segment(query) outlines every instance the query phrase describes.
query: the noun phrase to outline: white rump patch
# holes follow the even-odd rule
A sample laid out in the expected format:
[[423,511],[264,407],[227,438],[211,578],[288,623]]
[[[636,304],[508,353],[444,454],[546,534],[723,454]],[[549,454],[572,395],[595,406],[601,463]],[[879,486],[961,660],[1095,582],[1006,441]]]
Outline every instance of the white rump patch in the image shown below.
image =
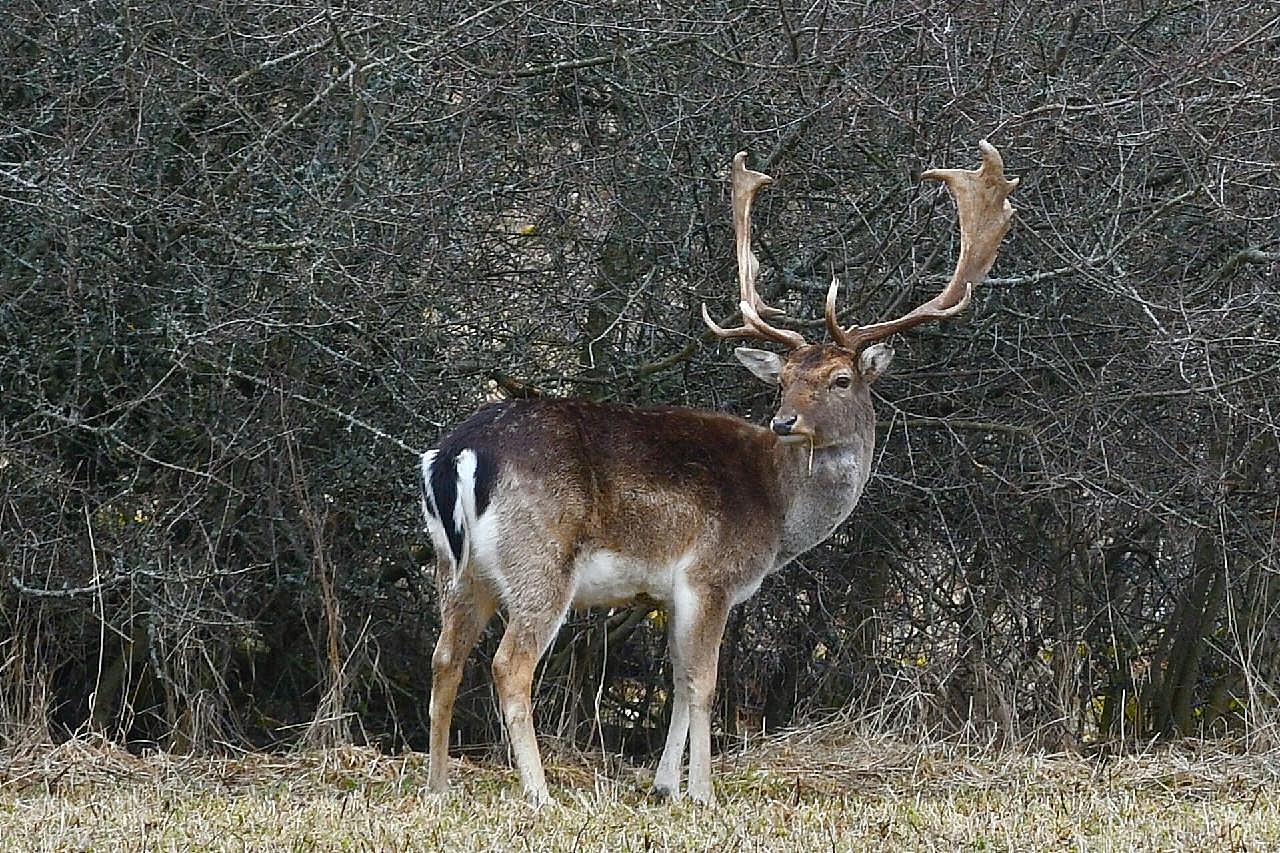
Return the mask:
[[445,531],[440,519],[438,510],[434,505],[435,498],[430,485],[432,467],[438,454],[438,450],[431,450],[421,454],[421,472],[422,478],[421,501],[426,531],[430,537],[434,548],[437,554],[443,554],[452,555]]
[[492,501],[483,516],[475,521],[470,531],[470,564],[476,574],[482,577],[498,599],[505,604],[509,601],[509,586],[499,570],[499,532],[498,513],[495,505]]
[[430,484],[431,468],[439,451],[434,449],[425,452],[420,456],[422,482],[421,499],[424,517],[428,523],[427,532],[431,532],[430,528],[432,517],[439,514],[434,507],[434,497],[432,493]]
[[[422,491],[422,504],[427,531],[438,555],[446,555],[451,564],[453,578],[455,583],[470,561],[471,541],[471,532],[475,525],[475,477],[477,461],[474,451],[464,448],[454,460],[456,475],[454,506],[442,507],[436,505],[437,498],[431,484],[432,471],[439,454],[438,450],[427,451],[421,455]],[[455,561],[445,524],[450,524],[460,540],[460,558]]]
[[475,503],[477,459],[476,453],[470,449],[463,449],[458,454],[456,463],[457,473],[457,498],[453,516],[458,530],[466,531],[474,525],[476,520],[476,507]]

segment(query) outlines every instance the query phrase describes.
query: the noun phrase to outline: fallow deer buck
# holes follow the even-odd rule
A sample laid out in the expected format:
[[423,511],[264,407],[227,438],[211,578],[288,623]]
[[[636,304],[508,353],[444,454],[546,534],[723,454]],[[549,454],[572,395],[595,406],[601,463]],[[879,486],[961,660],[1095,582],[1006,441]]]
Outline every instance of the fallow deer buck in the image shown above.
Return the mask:
[[983,140],[978,170],[936,169],[922,175],[947,184],[958,208],[961,243],[956,272],[938,295],[897,319],[862,327],[840,325],[836,313],[837,280],[831,281],[824,316],[834,343],[807,343],[799,333],[768,322],[782,312],[765,304],[755,290],[759,263],[750,246],[753,196],[772,178],[744,167],[745,152],[732,161],[732,202],[743,325],[726,329],[714,324],[703,307],[704,322],[722,339],[757,338],[785,346],[786,356],[743,347],[734,354],[756,377],[781,388],[781,404],[768,429],[728,414],[675,407],[634,408],[569,399],[518,399],[491,404],[470,417],[421,459],[424,515],[438,557],[437,580],[443,626],[431,663],[429,790],[447,789],[449,727],[463,664],[498,605],[506,608],[507,625],[491,667],[523,790],[536,805],[549,800],[531,714],[531,686],[535,667],[571,608],[622,605],[642,595],[662,602],[667,610],[674,685],[671,722],[654,780],[656,793],[678,797],[684,747],[689,740],[688,794],[696,801],[712,801],[710,727],[719,649],[729,609],[753,595],[764,577],[827,538],[855,507],[870,475],[875,432],[870,385],[887,371],[894,353],[882,340],[922,323],[950,318],[961,312],[993,263],[1014,211],[1007,200],[1018,180],[1005,178],[999,151]]

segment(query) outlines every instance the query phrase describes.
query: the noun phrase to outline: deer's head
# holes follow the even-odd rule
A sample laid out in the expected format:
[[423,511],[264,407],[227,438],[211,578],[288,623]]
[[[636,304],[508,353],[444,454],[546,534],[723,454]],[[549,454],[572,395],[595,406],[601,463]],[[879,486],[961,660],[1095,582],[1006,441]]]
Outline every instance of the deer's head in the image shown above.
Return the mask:
[[1014,211],[1007,199],[1019,180],[1004,177],[1002,157],[985,139],[979,143],[983,161],[977,170],[933,169],[922,173],[924,178],[944,181],[955,199],[959,216],[961,244],[956,268],[948,284],[936,296],[898,318],[865,326],[840,324],[835,306],[840,282],[833,278],[825,302],[825,321],[834,343],[808,344],[799,332],[773,325],[766,318],[779,317],[783,312],[764,303],[755,289],[759,263],[751,248],[751,206],[756,192],[773,181],[768,175],[745,168],[745,151],[734,156],[732,176],[733,213],[743,326],[725,329],[714,323],[703,305],[703,319],[711,330],[721,338],[755,338],[782,344],[787,350],[785,355],[743,346],[734,355],[755,375],[766,382],[780,386],[782,402],[770,425],[781,440],[819,447],[844,443],[850,433],[863,427],[871,410],[870,386],[887,371],[894,353],[883,340],[922,323],[953,317],[968,306],[973,286],[981,282],[994,262],[1001,239],[1008,230]]
[[871,411],[870,385],[887,371],[893,357],[893,349],[886,344],[872,345],[856,355],[833,344],[812,344],[795,349],[785,356],[769,351],[745,347],[736,348],[734,355],[744,366],[763,382],[781,387],[781,403],[769,426],[784,443],[810,444],[819,447],[843,443],[848,433],[857,429],[867,420],[864,414]]

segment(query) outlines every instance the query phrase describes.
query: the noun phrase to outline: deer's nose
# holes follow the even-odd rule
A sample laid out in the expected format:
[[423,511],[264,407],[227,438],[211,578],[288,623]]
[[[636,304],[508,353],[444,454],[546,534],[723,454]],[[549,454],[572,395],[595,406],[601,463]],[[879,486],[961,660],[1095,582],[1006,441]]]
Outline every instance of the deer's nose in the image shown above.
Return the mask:
[[784,436],[791,434],[793,428],[798,420],[798,415],[793,415],[788,417],[778,416],[773,419],[771,423],[771,428],[777,435]]

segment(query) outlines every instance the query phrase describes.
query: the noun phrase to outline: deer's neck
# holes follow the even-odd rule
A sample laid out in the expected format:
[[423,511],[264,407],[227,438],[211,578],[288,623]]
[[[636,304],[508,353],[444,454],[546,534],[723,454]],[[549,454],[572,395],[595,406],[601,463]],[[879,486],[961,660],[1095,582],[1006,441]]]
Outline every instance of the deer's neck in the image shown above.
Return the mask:
[[776,569],[828,538],[851,513],[860,499],[870,474],[874,447],[874,427],[870,425],[844,443],[810,450],[808,445],[779,445],[776,450],[782,489],[787,508],[783,523],[781,547]]

